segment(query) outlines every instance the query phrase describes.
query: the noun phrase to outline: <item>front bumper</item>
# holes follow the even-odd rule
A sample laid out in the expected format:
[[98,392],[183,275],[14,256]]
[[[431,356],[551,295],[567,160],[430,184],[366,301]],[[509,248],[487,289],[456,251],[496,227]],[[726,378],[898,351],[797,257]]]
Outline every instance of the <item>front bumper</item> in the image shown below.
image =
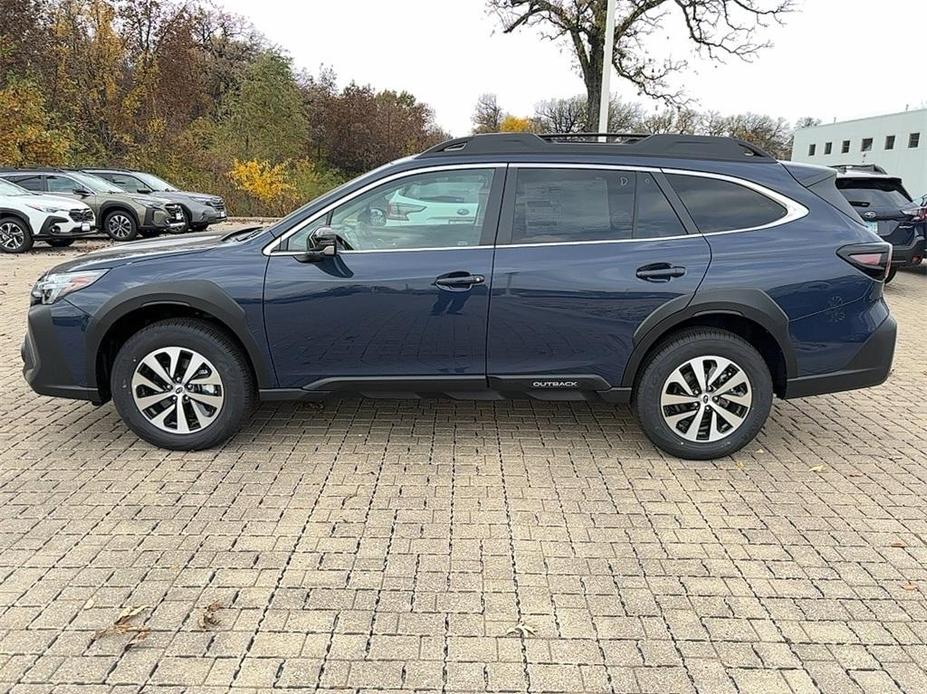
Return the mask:
[[204,207],[200,214],[199,223],[212,224],[224,221],[227,219],[227,213],[225,208],[219,209],[209,206],[204,206]]
[[183,232],[186,228],[186,222],[182,217],[178,219],[164,210],[154,209],[147,209],[141,229],[147,231],[154,230],[178,232]]
[[89,400],[95,403],[103,402],[98,389],[85,383],[83,365],[87,362],[84,358],[83,328],[88,320],[88,315],[63,299],[51,305],[34,305],[29,310],[27,332],[22,344],[21,351],[24,378],[33,390],[42,395],[75,399]]
[[783,397],[787,399],[852,390],[880,385],[887,379],[891,369],[896,341],[897,325],[893,316],[888,315],[863,344],[857,353],[846,367],[840,371],[816,374],[788,379]]
[[[52,215],[46,219],[38,233],[37,238],[53,237],[56,238],[74,238],[91,234],[95,232],[95,224],[93,221],[85,222],[76,222],[69,218],[57,215]],[[87,223],[87,228],[82,227]]]

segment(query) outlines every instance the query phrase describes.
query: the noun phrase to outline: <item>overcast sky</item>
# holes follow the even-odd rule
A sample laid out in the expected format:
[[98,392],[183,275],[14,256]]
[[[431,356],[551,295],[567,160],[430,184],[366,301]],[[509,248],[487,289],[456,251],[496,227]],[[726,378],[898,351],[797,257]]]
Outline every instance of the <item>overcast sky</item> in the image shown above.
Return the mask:
[[[316,72],[322,64],[335,70],[342,85],[352,80],[379,88],[406,89],[433,107],[439,125],[454,135],[468,134],[475,100],[483,92],[496,93],[503,108],[518,115],[530,115],[537,101],[585,92],[568,47],[544,40],[531,28],[508,36],[499,30],[496,18],[487,14],[483,0],[219,0],[226,8],[249,18],[258,29],[292,56],[295,67]],[[773,27],[763,34],[775,44],[748,64],[733,58],[720,67],[689,53],[682,29],[675,20],[653,38],[654,58],[662,58],[667,47],[672,47],[674,57],[689,59],[690,68],[677,79],[699,108],[729,113],[752,111],[794,119],[808,114],[828,122],[920,107],[927,99],[923,32],[927,24],[927,2],[917,0],[798,0],[800,11],[787,17],[785,27]],[[638,99],[633,88],[614,77],[613,92],[630,99]]]

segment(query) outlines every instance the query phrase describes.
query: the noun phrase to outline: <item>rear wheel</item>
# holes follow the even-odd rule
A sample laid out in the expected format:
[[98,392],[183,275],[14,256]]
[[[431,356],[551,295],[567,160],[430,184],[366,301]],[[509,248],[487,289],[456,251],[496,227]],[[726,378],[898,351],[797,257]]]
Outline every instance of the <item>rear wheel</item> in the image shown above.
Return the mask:
[[67,247],[73,244],[74,239],[51,238],[46,240],[49,246],[56,247]]
[[139,437],[159,447],[177,450],[200,450],[221,444],[236,433],[253,408],[255,401],[254,380],[248,362],[238,346],[221,330],[208,323],[192,319],[171,319],[151,324],[129,338],[119,351],[113,364],[111,390],[116,408],[123,420]]
[[897,273],[897,267],[890,267],[883,283],[887,284],[891,282],[895,277]]
[[764,424],[770,412],[773,392],[771,375],[763,358],[751,345],[737,335],[718,329],[695,328],[680,332],[658,347],[643,370],[635,395],[635,409],[643,430],[653,443],[666,452],[681,458],[700,460],[712,459],[732,454],[753,440]]
[[121,210],[116,210],[108,213],[104,219],[103,226],[105,233],[114,241],[121,242],[134,240],[138,235],[138,227],[132,215],[125,211]]
[[33,247],[34,241],[31,233],[27,226],[20,220],[15,217],[4,217],[0,219],[0,250],[6,253],[25,253]]

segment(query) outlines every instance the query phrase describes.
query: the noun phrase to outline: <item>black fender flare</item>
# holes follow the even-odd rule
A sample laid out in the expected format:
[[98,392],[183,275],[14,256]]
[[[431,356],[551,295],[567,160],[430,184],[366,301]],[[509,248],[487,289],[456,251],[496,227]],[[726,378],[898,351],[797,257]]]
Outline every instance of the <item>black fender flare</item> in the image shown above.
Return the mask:
[[130,289],[111,298],[89,320],[86,331],[87,341],[87,370],[91,383],[97,383],[97,366],[99,354],[105,338],[117,321],[140,309],[156,306],[183,306],[211,315],[228,329],[244,347],[252,365],[260,388],[271,388],[276,385],[275,376],[268,359],[248,327],[244,309],[213,282],[206,280],[180,280],[156,283]]
[[139,230],[142,224],[135,210],[130,206],[121,202],[104,202],[100,207],[98,223],[101,230],[106,216],[111,212],[117,210],[124,212],[130,215],[134,221]]
[[638,371],[650,349],[666,334],[681,323],[703,315],[735,315],[749,320],[761,326],[772,336],[784,356],[787,378],[794,378],[798,373],[797,361],[790,338],[788,317],[778,304],[764,291],[753,288],[719,288],[699,291],[694,296],[690,294],[677,297],[661,306],[647,317],[634,332],[632,351],[622,378],[622,387],[633,387]]
[[30,234],[34,235],[36,233],[32,228],[27,216],[22,212],[13,208],[0,207],[0,218],[5,217],[14,217],[24,225]]

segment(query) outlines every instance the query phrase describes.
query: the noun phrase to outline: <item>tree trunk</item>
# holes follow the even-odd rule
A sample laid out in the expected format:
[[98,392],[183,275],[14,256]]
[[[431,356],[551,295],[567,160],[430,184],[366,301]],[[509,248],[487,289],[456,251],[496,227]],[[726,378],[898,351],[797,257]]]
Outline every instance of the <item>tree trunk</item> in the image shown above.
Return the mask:
[[583,68],[583,77],[587,92],[587,132],[598,132],[598,121],[601,95],[604,54],[604,39],[600,36],[592,36],[588,46],[587,60]]

